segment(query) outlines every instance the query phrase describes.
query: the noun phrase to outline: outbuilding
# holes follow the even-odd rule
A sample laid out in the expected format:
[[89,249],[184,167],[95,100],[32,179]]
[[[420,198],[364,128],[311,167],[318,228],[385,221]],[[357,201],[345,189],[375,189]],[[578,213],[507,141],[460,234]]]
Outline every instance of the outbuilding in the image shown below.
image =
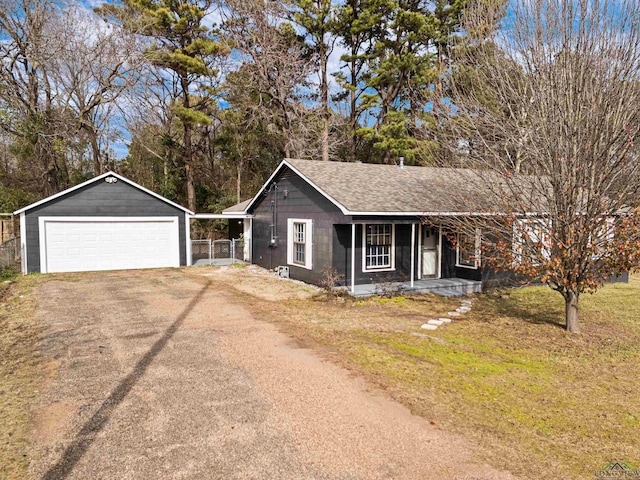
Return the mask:
[[175,267],[191,265],[189,218],[194,213],[116,173],[107,172],[88,181],[32,204],[13,213],[20,216],[20,233],[22,253],[22,269],[24,273],[40,272],[45,273]]

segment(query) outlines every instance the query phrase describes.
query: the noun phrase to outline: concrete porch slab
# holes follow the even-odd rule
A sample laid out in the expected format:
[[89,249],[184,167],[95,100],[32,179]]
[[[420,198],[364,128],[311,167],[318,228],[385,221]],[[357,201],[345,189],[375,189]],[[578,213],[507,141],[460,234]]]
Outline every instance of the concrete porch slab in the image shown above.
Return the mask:
[[[482,285],[480,281],[476,281],[458,278],[444,278],[442,279],[426,279],[414,281],[413,287],[409,282],[397,282],[381,284],[364,284],[355,286],[355,292],[351,292],[354,296],[359,297],[378,295],[393,293],[402,294],[425,293],[432,293],[447,296],[461,296],[480,292]],[[342,290],[346,287],[340,287]]]

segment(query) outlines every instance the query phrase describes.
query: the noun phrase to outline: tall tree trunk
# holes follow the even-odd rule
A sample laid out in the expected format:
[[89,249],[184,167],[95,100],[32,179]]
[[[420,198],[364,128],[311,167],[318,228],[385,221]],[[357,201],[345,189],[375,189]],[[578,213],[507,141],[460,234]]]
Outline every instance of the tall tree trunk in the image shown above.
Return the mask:
[[184,142],[185,154],[184,163],[187,186],[187,191],[188,207],[191,211],[195,212],[196,207],[195,203],[195,191],[192,153],[191,134],[192,129],[190,125],[186,124],[184,126]]
[[291,144],[289,132],[285,125],[283,124],[281,129],[282,131],[283,137],[285,141],[284,148],[284,152],[285,158],[292,158]]
[[[183,118],[184,164],[187,186],[187,194],[188,208],[195,213],[196,206],[195,195],[195,187],[193,167],[193,152],[191,135],[192,137],[192,127],[189,120],[184,120]],[[188,78],[185,76],[181,78],[181,86],[183,94],[183,107],[190,110],[189,85]]]
[[327,58],[325,46],[323,44],[321,52],[321,95],[322,117],[322,161],[329,161],[329,118],[328,91],[327,68]]
[[355,45],[355,35],[351,32],[351,42],[352,46],[351,53],[351,62],[350,69],[351,81],[350,104],[351,149],[351,162],[355,162],[357,158],[357,96],[356,92],[357,86],[357,81],[356,77],[357,73],[357,66],[355,57],[358,53],[357,48]]
[[103,173],[103,164],[101,160],[100,152],[97,135],[95,129],[88,127],[87,131],[89,135],[93,158],[93,163],[94,175],[99,175]]
[[241,200],[241,183],[242,165],[243,161],[239,161],[237,165],[237,183],[236,187],[237,191],[237,197],[236,201],[238,204]]
[[163,193],[165,196],[168,188],[169,174],[168,156],[169,154],[165,152],[163,156],[163,183],[164,193]]
[[566,323],[566,330],[573,333],[580,333],[579,322],[579,310],[578,306],[579,298],[579,294],[575,292],[571,291],[567,291],[564,295],[565,301]]

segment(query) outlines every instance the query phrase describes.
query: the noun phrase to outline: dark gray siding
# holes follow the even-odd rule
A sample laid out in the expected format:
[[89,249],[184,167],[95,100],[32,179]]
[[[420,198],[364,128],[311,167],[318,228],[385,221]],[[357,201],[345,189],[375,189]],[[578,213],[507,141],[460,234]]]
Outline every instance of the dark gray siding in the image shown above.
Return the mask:
[[94,216],[98,217],[117,216],[130,217],[179,216],[180,265],[186,265],[186,245],[185,212],[157,198],[142,191],[123,181],[109,184],[101,180],[57,198],[25,212],[26,229],[27,265],[28,272],[40,272],[39,229],[39,216]]
[[[356,235],[355,244],[356,248],[355,263],[356,284],[380,283],[392,281],[409,281],[411,274],[411,225],[405,223],[395,224],[395,270],[383,272],[364,272],[362,267],[363,259],[363,229],[366,225],[356,224]],[[351,225],[335,225],[334,252],[334,267],[342,277],[342,285],[349,285],[351,281]],[[414,279],[417,279],[418,252],[417,239],[414,245]],[[370,223],[389,223],[397,219],[388,218],[371,219]],[[416,224],[416,239],[419,232]]]
[[349,285],[351,277],[351,251],[352,229],[351,224],[341,224],[337,225],[334,225],[333,248],[333,267],[340,277],[339,284],[342,285]]
[[478,281],[482,280],[482,276],[483,270],[456,266],[456,251],[452,243],[443,232],[442,243],[442,270],[442,278],[459,278]]
[[[339,209],[305,181],[286,167],[267,188],[252,210],[254,215],[252,236],[253,262],[268,269],[287,265],[287,219],[292,218],[313,220],[313,239],[312,270],[290,265],[290,274],[292,278],[315,284],[321,281],[323,272],[330,269],[333,265],[334,225],[350,220],[342,214]],[[275,208],[276,244],[271,244],[271,229]]]

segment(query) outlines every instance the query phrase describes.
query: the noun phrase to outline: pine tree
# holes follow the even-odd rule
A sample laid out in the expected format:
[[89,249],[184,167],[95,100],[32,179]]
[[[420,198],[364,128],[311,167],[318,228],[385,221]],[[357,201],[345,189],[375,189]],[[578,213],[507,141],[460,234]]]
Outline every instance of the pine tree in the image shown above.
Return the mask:
[[[158,68],[172,73],[175,77],[180,99],[173,107],[175,114],[182,124],[183,152],[182,158],[186,179],[188,206],[193,211],[196,207],[194,168],[194,149],[192,143],[192,136],[195,128],[200,125],[207,125],[212,122],[205,112],[212,100],[211,91],[207,85],[207,80],[215,76],[217,72],[212,66],[214,59],[226,53],[226,48],[215,39],[211,30],[204,25],[205,16],[209,13],[214,4],[213,0],[184,0],[179,2],[172,0],[122,0],[121,5],[105,4],[96,11],[104,18],[122,24],[127,30],[145,37],[151,44],[146,50],[146,55],[149,61]],[[193,94],[198,86],[200,95]]]
[[[350,120],[355,132],[352,142],[352,155],[355,159],[356,134],[368,140],[381,153],[383,162],[390,162],[392,157],[403,156],[410,162],[416,162],[422,146],[416,134],[432,123],[428,105],[431,100],[434,85],[438,85],[449,42],[456,30],[463,10],[468,0],[348,0],[340,10],[338,26],[342,43],[351,51],[341,59],[348,64],[349,78],[342,76],[337,77],[350,93]],[[356,126],[360,112],[371,112],[376,119],[373,124]]]
[[322,160],[329,160],[329,122],[330,118],[328,72],[328,62],[335,43],[335,10],[331,0],[296,0],[294,8],[293,21],[304,29],[304,36],[312,52],[317,58],[319,67],[320,87],[320,102],[322,122],[321,142],[322,148]]

